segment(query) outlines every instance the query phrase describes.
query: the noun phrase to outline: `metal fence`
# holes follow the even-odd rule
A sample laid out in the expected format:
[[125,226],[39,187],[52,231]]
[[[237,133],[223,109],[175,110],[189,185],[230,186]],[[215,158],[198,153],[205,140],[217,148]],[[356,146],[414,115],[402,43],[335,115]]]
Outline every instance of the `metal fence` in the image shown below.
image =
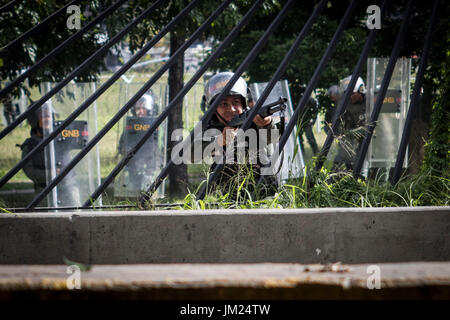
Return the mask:
[[[160,78],[170,67],[211,25],[217,18],[233,1],[227,0],[212,11],[210,15],[161,68],[130,97],[106,125],[78,149],[76,154],[56,172],[25,209],[34,209],[48,195],[61,184],[71,171],[130,110],[141,97],[152,89]],[[181,102],[213,63],[233,41],[242,29],[262,6],[265,1],[257,0],[229,34],[204,62],[173,100],[163,107],[155,117],[152,125],[126,153],[106,178],[95,189],[89,196],[83,199],[81,208],[92,208],[100,196],[151,137],[160,126],[177,104]],[[37,154],[61,136],[62,132],[75,123],[78,116],[85,111],[150,49],[167,34],[199,4],[200,0],[194,0],[183,9],[126,63],[88,97],[51,131],[20,161],[0,180],[0,188],[4,185]],[[10,124],[0,132],[0,140],[16,128],[28,117],[37,111],[94,61],[122,39],[135,26],[153,13],[155,9],[168,3],[164,0],[159,0],[152,4],[122,30],[88,58],[63,80],[51,88],[37,101],[33,103]],[[413,13],[414,1],[410,0],[404,12],[401,25],[388,62],[361,147],[357,156],[354,171],[356,177],[360,176],[363,163],[366,156],[395,65]],[[349,5],[326,50],[320,60],[279,142],[279,146],[282,151],[300,115],[307,109],[307,101],[316,86],[323,71],[350,20],[354,17],[358,2],[354,0]],[[426,67],[431,37],[436,21],[439,1],[435,0],[428,30],[425,38],[423,51],[397,157],[392,183],[398,181],[411,128],[412,115],[416,109]],[[315,8],[271,78],[242,126],[243,131],[247,129],[275,85],[281,78],[328,1],[322,0]],[[295,1],[288,0],[237,69],[223,91],[205,113],[198,125],[215,113],[218,104],[258,55],[286,16]],[[80,30],[64,41],[43,58],[12,81],[0,91],[0,98],[4,97],[36,70],[49,61],[52,57],[66,49],[96,24],[111,14],[126,1],[119,0],[101,13]],[[338,130],[341,115],[345,111],[350,99],[351,90],[347,90],[337,106],[329,133],[320,154],[317,169],[321,168],[333,141],[333,133]],[[373,44],[378,30],[373,28],[367,37],[364,47],[354,68],[348,88],[354,87]],[[72,1],[7,45],[1,51],[11,50],[42,27],[76,1]],[[143,205],[159,187],[174,164],[170,158],[139,200]],[[218,164],[210,176],[209,184],[217,178],[223,166]],[[9,10],[16,5],[18,1],[12,1],[0,8],[1,12]],[[196,196],[201,200],[206,194],[206,183]],[[380,5],[382,17],[388,1],[383,1]],[[184,143],[192,140],[194,129]]]

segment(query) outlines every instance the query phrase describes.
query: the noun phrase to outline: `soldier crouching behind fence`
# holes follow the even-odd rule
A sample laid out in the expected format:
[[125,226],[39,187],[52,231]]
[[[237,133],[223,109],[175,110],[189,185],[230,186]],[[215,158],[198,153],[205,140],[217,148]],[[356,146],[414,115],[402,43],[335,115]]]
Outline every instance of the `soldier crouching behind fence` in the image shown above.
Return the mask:
[[[277,188],[277,180],[274,173],[270,170],[271,164],[266,152],[267,146],[275,136],[273,132],[278,129],[274,123],[272,116],[262,117],[258,115],[254,118],[251,127],[243,134],[238,135],[238,128],[230,126],[230,122],[235,116],[240,115],[248,110],[246,98],[247,94],[247,85],[244,79],[239,77],[227,96],[218,104],[216,111],[203,127],[201,138],[194,138],[194,144],[202,144],[202,156],[211,156],[214,161],[210,169],[212,173],[219,162],[223,161],[224,167],[217,179],[212,184],[209,189],[213,191],[218,191],[224,195],[228,193],[231,199],[243,199],[251,197],[263,197],[274,194]],[[209,108],[234,74],[230,72],[224,72],[214,75],[205,86],[206,107]]]

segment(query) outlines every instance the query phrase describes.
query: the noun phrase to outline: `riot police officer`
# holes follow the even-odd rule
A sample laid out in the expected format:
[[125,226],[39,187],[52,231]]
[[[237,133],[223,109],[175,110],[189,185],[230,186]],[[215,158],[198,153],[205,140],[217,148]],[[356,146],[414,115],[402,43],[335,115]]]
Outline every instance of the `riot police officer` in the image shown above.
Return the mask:
[[[366,91],[364,81],[359,76],[355,86],[352,90],[349,103],[345,111],[341,116],[341,124],[339,129],[338,142],[338,151],[333,163],[334,170],[345,169],[349,170],[353,169],[354,161],[364,136],[365,128],[365,95]],[[339,82],[339,93],[335,92],[329,96],[337,102],[338,102],[348,88],[348,85],[351,79],[350,75]]]
[[326,101],[324,101],[325,107],[326,108],[324,118],[324,124],[323,128],[326,134],[328,134],[330,128],[334,117],[334,112],[337,106],[337,104],[340,98],[340,90],[338,85],[333,85],[328,88],[326,95],[330,98],[332,104],[330,104]]
[[[29,117],[28,121],[31,126],[30,134],[30,138],[26,139],[24,143],[21,146],[22,154],[22,158],[37,146],[43,139],[44,130],[50,130],[52,124],[54,112],[52,107],[46,102],[42,107]],[[47,180],[47,176],[45,154],[43,150],[39,151],[24,165],[23,170],[27,177],[33,181],[35,193],[37,194],[45,188]]]
[[[144,94],[136,103],[132,108],[131,111],[133,118],[142,118],[150,116],[153,112],[154,106],[154,102],[153,98],[149,95],[148,94]],[[125,135],[123,132],[122,134],[119,141],[119,145],[118,149],[120,154],[123,155],[128,151],[125,142]],[[129,146],[128,149],[130,148]]]
[[[125,190],[116,193],[126,194],[130,196],[138,196],[141,190],[145,188],[145,182],[149,179],[149,175],[154,174],[156,168],[160,165],[157,161],[158,157],[156,153],[158,148],[158,132],[156,131],[143,146],[139,152],[129,161],[124,170],[120,188]],[[135,146],[149,128],[154,119],[153,117],[157,111],[157,107],[154,99],[151,94],[144,94],[131,109],[131,116],[127,117],[124,131],[120,137],[118,149],[120,155],[124,156],[129,150]]]
[[[33,155],[31,159],[24,165],[23,170],[28,178],[32,180],[34,184],[35,195],[39,193],[47,186],[47,181],[51,181],[70,160],[70,153],[64,148],[56,148],[53,153],[50,152],[49,145]],[[34,149],[43,139],[43,138],[53,130],[53,124],[56,113],[50,103],[46,101],[42,107],[28,117],[28,121],[31,127],[30,136],[21,146],[22,152],[22,158]],[[61,181],[56,188],[57,192],[57,199],[55,199],[57,206],[80,206],[80,199],[79,190],[76,181],[76,175],[73,169]],[[54,171],[52,176],[52,163]]]
[[[229,148],[236,148],[235,138],[239,129],[228,126],[230,120],[248,110],[247,101],[248,93],[247,84],[243,78],[240,76],[231,89],[227,96],[224,97],[217,107],[216,111],[203,129],[203,131],[211,129],[216,129],[219,134],[215,138],[215,142],[224,155],[228,154]],[[260,145],[261,141],[258,139],[256,148],[259,152],[256,156],[256,164],[251,164],[248,162],[241,164],[237,161],[226,161],[224,167],[213,188],[225,188],[224,192],[229,192],[232,197],[236,195],[236,188],[243,179],[236,181],[236,178],[250,174],[254,179],[247,179],[246,189],[251,191],[256,191],[260,194],[261,189],[264,189],[264,194],[272,193],[276,186],[276,180],[274,176],[264,176],[265,180],[259,187],[264,187],[257,191],[255,186],[261,175],[261,169],[265,164],[261,163]],[[234,74],[231,72],[221,72],[210,78],[205,87],[205,91],[206,103],[208,108],[222,91]],[[270,129],[276,128],[270,115],[264,118],[257,114],[250,128],[258,131],[263,128],[267,130],[269,140],[265,141],[270,143]],[[217,164],[213,163],[211,172]],[[237,151],[233,153],[236,160]],[[249,154],[246,154],[246,160],[248,160]]]

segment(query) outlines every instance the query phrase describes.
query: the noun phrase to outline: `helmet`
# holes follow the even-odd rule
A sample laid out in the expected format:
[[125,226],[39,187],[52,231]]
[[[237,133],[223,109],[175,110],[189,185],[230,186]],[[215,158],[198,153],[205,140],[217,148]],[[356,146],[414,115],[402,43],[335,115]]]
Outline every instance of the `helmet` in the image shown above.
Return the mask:
[[52,107],[51,103],[47,101],[41,107],[41,108],[36,111],[37,113],[39,118],[48,117],[53,117],[55,114],[56,113],[54,108]]
[[[211,77],[205,87],[205,92],[204,94],[206,98],[206,102],[208,106],[212,103],[216,96],[220,94],[223,89],[227,84],[232,77],[233,77],[234,73],[230,72],[221,72]],[[247,88],[247,84],[243,78],[240,76],[231,89],[228,95],[239,95],[242,97],[244,106],[246,106]]]
[[135,115],[135,108],[138,108],[143,107],[147,110],[147,114],[150,114],[154,109],[154,100],[152,96],[148,94],[145,94],[137,101],[132,110],[133,115]]
[[339,99],[340,95],[340,89],[338,85],[331,85],[327,91],[327,96],[329,96],[331,98]]
[[[358,77],[355,87],[353,89],[353,93],[360,92],[358,93],[365,94],[366,91],[365,86],[365,85],[361,77]],[[352,76],[348,76],[340,81],[340,89],[342,93],[347,89],[348,85],[350,82]]]
[[44,118],[49,118],[54,119],[57,114],[58,114],[52,106],[51,102],[47,101],[38,109],[27,116],[28,123],[30,124],[31,128],[31,132],[35,132],[35,130],[41,130],[40,125],[40,121]]
[[45,117],[45,116],[54,118],[56,113],[55,109],[51,106],[51,102],[47,101],[38,109],[35,111],[29,114],[27,117],[29,123],[32,128],[37,128],[39,123],[39,120]]

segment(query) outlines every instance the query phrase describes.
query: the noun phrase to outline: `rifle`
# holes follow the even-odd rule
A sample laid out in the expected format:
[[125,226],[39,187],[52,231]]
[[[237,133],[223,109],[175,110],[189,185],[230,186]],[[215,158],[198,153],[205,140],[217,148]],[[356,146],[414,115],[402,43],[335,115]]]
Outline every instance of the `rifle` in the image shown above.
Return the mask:
[[[286,109],[286,106],[287,98],[280,97],[277,101],[261,107],[258,113],[262,118],[264,118],[268,116],[273,114],[278,111],[282,111]],[[241,114],[236,116],[231,119],[227,125],[228,126],[236,128],[240,127],[243,123],[246,118],[249,114],[251,110],[247,110]]]

